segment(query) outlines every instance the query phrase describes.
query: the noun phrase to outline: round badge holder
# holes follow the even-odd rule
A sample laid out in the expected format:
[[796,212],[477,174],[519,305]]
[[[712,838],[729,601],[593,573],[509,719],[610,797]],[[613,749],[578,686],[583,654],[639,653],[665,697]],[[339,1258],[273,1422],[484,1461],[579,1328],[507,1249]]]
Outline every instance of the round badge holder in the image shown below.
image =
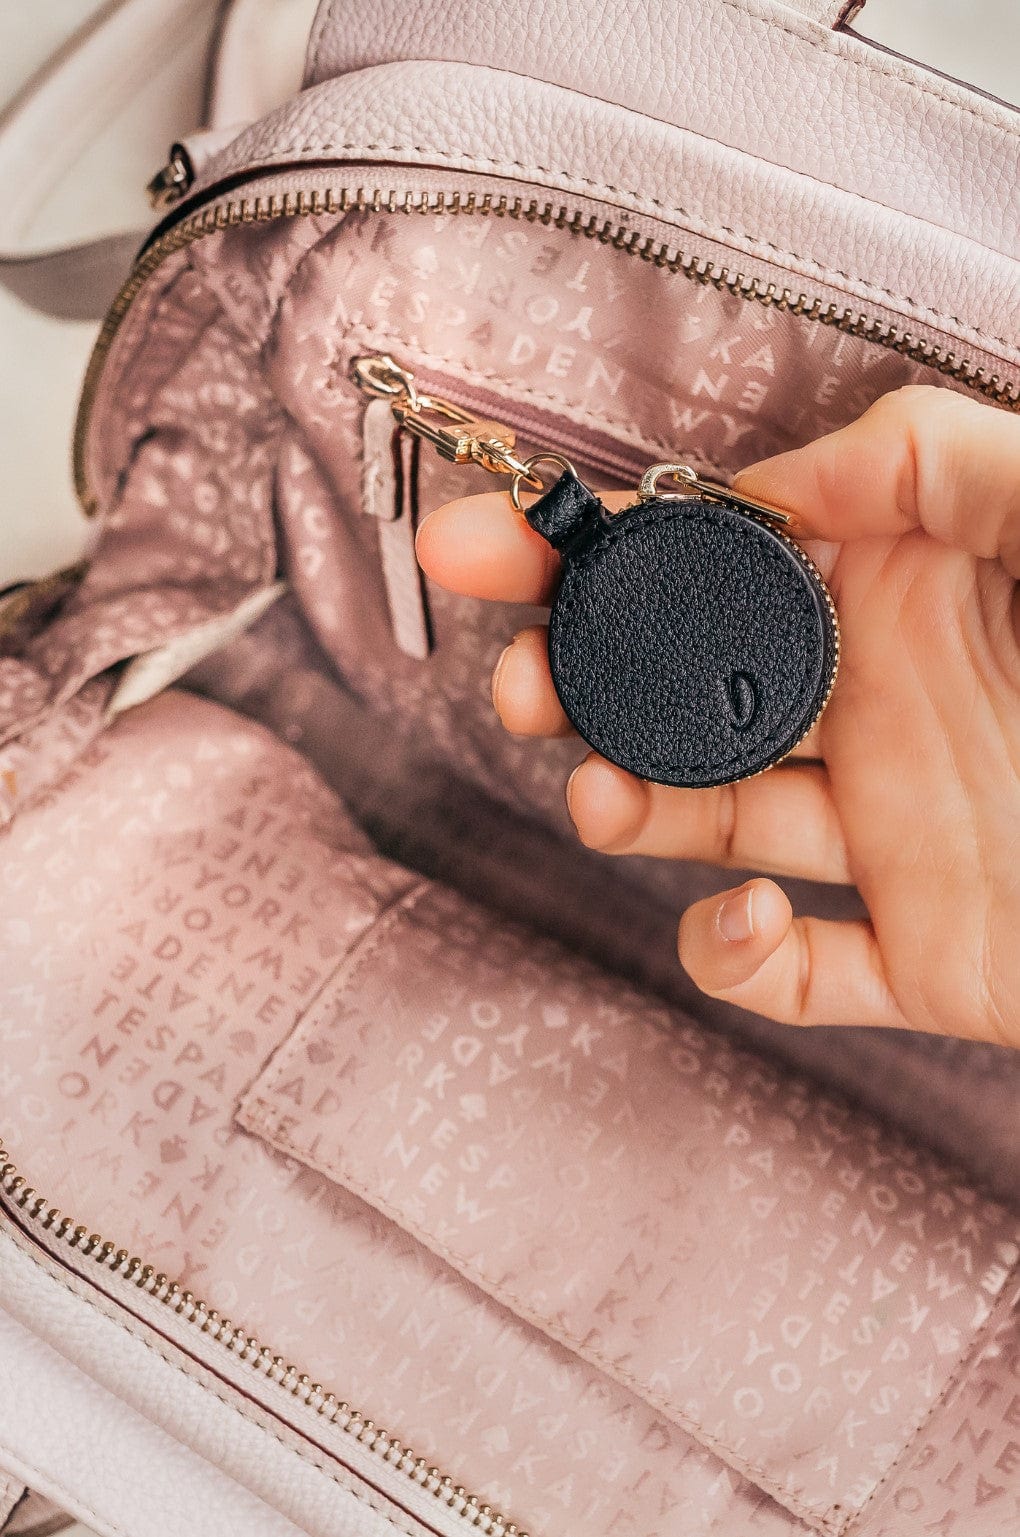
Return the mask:
[[[701,478],[686,464],[655,464],[643,475],[634,504],[612,514],[560,454],[541,454],[525,462],[511,489],[513,504],[563,558],[563,575],[550,615],[549,654],[553,680],[564,710],[582,737],[603,756],[645,779],[673,786],[709,787],[753,776],[781,761],[807,734],[824,709],[834,684],[839,658],[839,629],[834,602],[815,564],[785,531],[788,515]],[[521,483],[535,483],[537,466],[548,459],[562,469],[559,478],[530,506],[521,505]],[[668,476],[685,489],[661,492],[657,483]]]

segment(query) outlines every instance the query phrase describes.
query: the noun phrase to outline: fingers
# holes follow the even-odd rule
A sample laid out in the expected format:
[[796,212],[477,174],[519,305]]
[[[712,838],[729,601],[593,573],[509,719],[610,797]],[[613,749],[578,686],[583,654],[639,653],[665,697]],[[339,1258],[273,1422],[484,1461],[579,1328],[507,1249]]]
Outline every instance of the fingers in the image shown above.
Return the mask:
[[[512,602],[549,604],[559,579],[560,558],[551,546],[527,524],[523,514],[516,512],[505,490],[454,500],[432,511],[422,522],[417,532],[416,549],[420,564],[427,575],[442,586],[463,595]],[[607,492],[601,495],[607,507],[617,511],[633,499],[633,493]],[[525,506],[536,500],[535,496],[524,496]]]
[[734,488],[799,513],[807,526],[822,539],[840,540],[875,535],[896,535],[919,525],[939,540],[978,556],[999,557],[1014,576],[1020,577],[1020,417],[943,388],[910,385],[880,398],[856,421],[805,446],[750,466],[735,477]]
[[493,703],[502,723],[508,731],[521,735],[548,737],[570,736],[573,728],[561,705],[553,683],[548,656],[548,631],[546,626],[534,626],[519,633],[504,650],[497,662],[492,679]]
[[858,1025],[910,1028],[887,983],[874,933],[867,922],[830,922],[812,918],[794,918],[788,898],[774,882],[757,878],[736,889],[691,905],[681,920],[678,939],[679,958],[695,983],[706,993],[790,1025]]
[[568,806],[580,838],[587,846],[609,853],[703,860],[727,867],[749,868],[835,883],[850,883],[846,846],[825,770],[816,764],[782,767],[746,780],[709,789],[679,789],[648,783],[592,753],[573,773],[567,787]]

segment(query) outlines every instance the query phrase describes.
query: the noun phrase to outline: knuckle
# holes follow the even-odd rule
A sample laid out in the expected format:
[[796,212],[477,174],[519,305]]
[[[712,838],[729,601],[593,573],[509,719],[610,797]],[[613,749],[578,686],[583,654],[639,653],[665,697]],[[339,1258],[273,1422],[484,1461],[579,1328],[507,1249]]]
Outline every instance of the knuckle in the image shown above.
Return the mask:
[[728,866],[737,863],[739,811],[739,804],[736,785],[731,783],[719,786],[717,790],[715,812],[716,810],[715,844],[717,856],[721,862]]
[[812,938],[813,926],[810,919],[805,919],[794,927],[798,940],[796,974],[795,974],[790,1022],[803,1025],[811,1022],[810,1012],[813,992],[814,972],[814,958]]

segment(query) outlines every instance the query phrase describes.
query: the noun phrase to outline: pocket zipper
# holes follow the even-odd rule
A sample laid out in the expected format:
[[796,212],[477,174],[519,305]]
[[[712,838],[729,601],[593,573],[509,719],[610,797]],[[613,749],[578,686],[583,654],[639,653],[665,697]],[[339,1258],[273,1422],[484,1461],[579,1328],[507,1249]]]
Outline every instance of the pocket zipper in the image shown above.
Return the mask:
[[[691,493],[724,503],[779,530],[794,523],[792,514],[746,497],[738,497],[719,481],[703,478],[688,464],[648,463],[648,455],[603,434],[569,430],[555,415],[515,404],[511,414],[503,411],[503,401],[466,386],[456,387],[457,401],[424,388],[424,378],[385,353],[354,356],[349,367],[350,378],[369,397],[362,424],[362,508],[379,520],[380,552],[392,630],[398,647],[408,655],[423,659],[431,649],[426,591],[415,555],[414,536],[418,521],[418,446],[425,442],[450,463],[481,466],[493,473],[512,476],[510,497],[517,508],[521,484],[544,489],[535,467],[539,461],[554,461],[565,468],[574,469],[567,455],[623,480],[639,481],[638,496],[650,495],[655,479],[668,471],[686,483]],[[525,430],[531,442],[547,445],[524,461],[517,450],[517,429]],[[488,414],[494,408],[514,417],[513,426]]]
[[420,447],[425,443],[446,461],[519,476],[523,484],[541,484],[516,453],[517,430],[526,430],[533,442],[551,441],[558,453],[572,452],[586,463],[623,478],[636,472],[641,461],[611,440],[605,442],[565,431],[560,420],[552,420],[547,431],[545,415],[514,404],[514,426],[489,414],[494,407],[502,412],[503,403],[465,385],[436,384],[394,360],[391,355],[380,353],[353,357],[349,371],[352,381],[368,398],[362,418],[361,511],[377,521],[380,561],[392,633],[397,647],[412,659],[425,660],[433,648],[427,589],[414,550],[420,511],[418,494]]

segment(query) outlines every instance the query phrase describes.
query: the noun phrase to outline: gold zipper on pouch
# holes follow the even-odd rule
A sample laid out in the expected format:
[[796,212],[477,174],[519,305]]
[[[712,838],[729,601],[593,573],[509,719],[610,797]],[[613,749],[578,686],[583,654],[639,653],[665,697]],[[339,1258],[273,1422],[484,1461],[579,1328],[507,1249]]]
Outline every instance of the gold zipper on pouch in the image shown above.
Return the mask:
[[467,1491],[355,1409],[220,1314],[168,1276],[61,1212],[27,1183],[0,1142],[0,1193],[19,1211],[21,1222],[41,1228],[57,1246],[64,1246],[134,1286],[251,1368],[253,1372],[274,1382],[324,1420],[345,1432],[399,1475],[431,1495],[483,1537],[529,1537],[518,1525]]
[[763,305],[776,308],[881,345],[961,383],[999,405],[1020,410],[1020,388],[987,373],[983,367],[852,308],[733,272],[629,227],[561,203],[467,191],[323,189],[233,197],[210,203],[184,216],[147,245],[105,317],[85,374],[74,434],[73,459],[76,490],[86,515],[94,515],[98,505],[87,484],[84,455],[90,416],[104,362],[121,323],[144,284],[166,259],[190,244],[231,227],[280,219],[349,213],[498,216],[563,229],[613,247],[667,271]]

